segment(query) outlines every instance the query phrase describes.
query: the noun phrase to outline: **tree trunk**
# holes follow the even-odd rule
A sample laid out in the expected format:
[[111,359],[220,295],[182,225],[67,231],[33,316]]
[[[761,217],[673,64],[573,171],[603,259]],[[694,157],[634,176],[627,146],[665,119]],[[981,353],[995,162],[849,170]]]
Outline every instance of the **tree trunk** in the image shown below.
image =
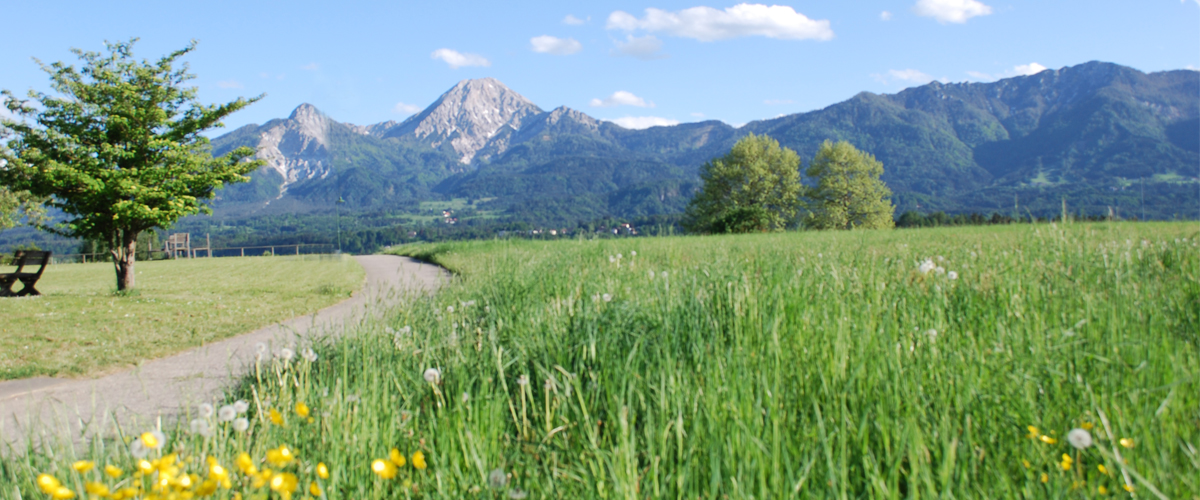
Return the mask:
[[113,246],[110,252],[112,254],[114,266],[116,272],[117,288],[119,292],[134,288],[135,284],[135,278],[134,267],[136,254],[137,232],[125,231],[118,232],[118,244]]

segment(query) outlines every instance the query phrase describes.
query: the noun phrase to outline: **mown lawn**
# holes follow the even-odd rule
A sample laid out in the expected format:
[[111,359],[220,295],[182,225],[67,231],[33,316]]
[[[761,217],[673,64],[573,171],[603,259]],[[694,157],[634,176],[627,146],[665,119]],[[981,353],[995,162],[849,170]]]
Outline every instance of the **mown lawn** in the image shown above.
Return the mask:
[[[1193,498],[1200,490],[1200,237],[1196,223],[1124,224],[1085,224],[602,240],[461,242],[400,248],[453,269],[459,277],[433,297],[414,297],[404,306],[332,344],[315,345],[317,360],[271,360],[241,386],[240,397],[251,402],[244,432],[216,416],[203,416],[182,429],[168,429],[168,445],[149,453],[145,476],[114,481],[97,472],[104,463],[131,470],[138,461],[121,442],[97,442],[84,456],[97,462],[97,470],[81,473],[71,470],[72,452],[34,453],[0,468],[0,474],[33,497],[36,473],[48,473],[75,489],[90,481],[151,491],[180,471],[160,456],[173,454],[220,498],[263,498],[319,492],[330,498],[992,498],[1094,498],[1103,496]],[[212,472],[212,462],[227,470],[228,490]]]
[[43,375],[64,376],[89,375],[124,367],[253,330],[287,318],[309,313],[344,299],[362,284],[364,270],[350,257],[291,256],[201,259],[137,262],[136,293],[126,296],[114,295],[115,279],[111,263],[49,265],[37,285],[42,297],[0,298],[0,379],[12,379]]

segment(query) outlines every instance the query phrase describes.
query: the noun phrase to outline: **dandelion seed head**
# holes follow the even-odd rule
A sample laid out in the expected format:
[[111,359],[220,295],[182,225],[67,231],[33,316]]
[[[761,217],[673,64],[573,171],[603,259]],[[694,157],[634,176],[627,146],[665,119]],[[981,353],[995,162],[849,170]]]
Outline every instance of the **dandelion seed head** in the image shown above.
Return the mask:
[[234,430],[240,433],[246,431],[249,426],[249,422],[247,418],[243,417],[240,417],[233,420],[232,426]]
[[267,347],[265,343],[259,342],[257,343],[256,344],[256,352],[260,353],[261,354],[266,352],[267,351]]
[[522,375],[518,377],[517,381],[518,385],[523,386],[524,386],[528,385],[529,381],[529,379],[527,375]]
[[927,274],[931,271],[936,267],[934,263],[930,259],[926,259],[919,265],[918,269],[921,274]]
[[488,483],[491,488],[498,489],[505,487],[507,483],[507,477],[505,473],[502,469],[497,468],[491,471],[488,476]]
[[149,451],[142,442],[140,438],[136,438],[130,445],[130,452],[132,456],[138,459],[141,459],[146,457]]
[[948,279],[953,281],[958,279],[958,273],[954,271],[950,271],[946,274]]
[[601,297],[604,302],[609,302],[613,299],[612,298],[611,294],[605,293],[604,292]]
[[214,411],[213,405],[207,403],[203,403],[199,405],[198,410],[199,415],[204,418],[208,418],[213,415]]
[[190,430],[192,434],[199,435],[206,437],[210,437],[212,435],[212,431],[207,420],[203,419],[195,419],[190,422]]
[[1081,450],[1092,446],[1093,442],[1092,436],[1088,431],[1081,428],[1077,428],[1070,430],[1067,436],[1067,441],[1074,447]]
[[608,255],[608,259],[610,263],[615,263],[616,261],[615,257],[610,255],[609,257]]
[[291,361],[296,353],[291,349],[286,347],[279,350],[278,358],[286,362]]
[[528,495],[528,493],[518,488],[514,488],[508,492],[508,497],[513,500],[521,500],[525,499]]
[[447,305],[446,311],[449,313],[453,313],[455,310],[454,306],[452,305],[448,306]]
[[660,273],[660,277],[664,279],[665,279],[668,277],[668,273],[667,271],[663,271]]
[[235,419],[238,413],[233,405],[224,405],[217,412],[219,421],[224,422],[229,422]]
[[635,251],[631,251],[631,257],[635,257],[637,256],[637,252]]
[[431,367],[425,370],[423,374],[425,381],[431,384],[439,384],[441,379],[441,375],[440,370]]
[[304,359],[310,363],[314,362],[318,359],[318,355],[310,348],[306,348],[301,354]]
[[233,407],[237,412],[238,414],[242,414],[249,410],[249,404],[244,400],[238,400],[233,403]]
[[617,259],[619,260],[623,258],[623,255],[620,253],[619,252],[616,256]]
[[464,404],[468,403],[470,399],[470,396],[468,392],[463,392],[462,395],[461,399]]
[[945,274],[946,270],[941,266],[937,266],[935,269],[935,272],[940,275],[943,274]]

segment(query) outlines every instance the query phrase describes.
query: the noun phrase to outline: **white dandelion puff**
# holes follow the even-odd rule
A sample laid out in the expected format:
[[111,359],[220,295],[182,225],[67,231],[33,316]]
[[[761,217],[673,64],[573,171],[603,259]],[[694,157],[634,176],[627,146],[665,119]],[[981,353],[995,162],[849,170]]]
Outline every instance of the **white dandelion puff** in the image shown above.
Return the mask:
[[1088,431],[1081,428],[1077,428],[1070,430],[1067,436],[1068,442],[1074,447],[1081,450],[1092,446],[1093,442],[1092,437]]
[[925,331],[925,335],[931,339],[929,340],[936,340],[938,333],[936,329],[929,329]]
[[218,419],[222,422],[229,422],[235,419],[238,413],[233,405],[224,405],[217,411]]
[[210,437],[212,435],[212,431],[207,420],[203,419],[195,419],[190,422],[190,430],[192,434],[206,437]]
[[423,377],[428,383],[433,384],[439,384],[441,380],[441,372],[436,368],[429,368],[424,371]]
[[138,459],[141,459],[147,456],[149,450],[145,446],[139,436],[130,445],[130,452],[132,456]]
[[446,309],[448,313],[453,313],[455,310],[454,306],[451,305],[446,308]]
[[635,257],[637,256],[637,252],[635,251],[631,251],[631,257]]
[[608,259],[610,263],[614,263],[616,262],[616,258],[615,257],[610,255],[609,257],[608,255]]
[[239,414],[244,414],[249,408],[249,403],[244,400],[238,400],[233,403],[233,407],[237,412]]
[[498,468],[491,471],[488,476],[488,485],[494,489],[504,488],[507,483],[507,476],[503,470]]
[[286,362],[292,360],[295,354],[293,350],[287,347],[280,349],[278,356],[281,359]]
[[918,271],[922,274],[927,274],[932,271],[933,271],[936,266],[931,259],[925,259],[919,266]]
[[940,275],[943,274],[945,274],[946,270],[941,266],[937,266],[935,269],[936,273]]
[[522,375],[518,377],[517,381],[518,385],[523,386],[524,386],[528,385],[529,381],[529,379],[527,375]]
[[662,279],[666,279],[668,277],[668,273],[667,271],[663,271],[659,274]]
[[654,279],[656,274],[654,271],[650,270],[649,273],[649,277],[652,281]]
[[212,416],[214,412],[213,405],[207,403],[203,403],[198,406],[200,416],[204,418],[208,418]]
[[318,355],[310,348],[306,348],[302,353],[302,357],[310,363],[314,362],[318,359]]
[[947,274],[947,278],[950,280],[957,280],[959,276],[957,272],[953,271],[949,271]]
[[470,399],[470,396],[468,392],[463,392],[461,397],[462,401],[464,404],[468,403]]
[[248,429],[249,425],[248,418],[241,417],[234,420],[232,424],[233,429],[239,433],[244,432]]
[[611,294],[605,293],[604,292],[601,297],[604,302],[609,302],[613,299],[612,298]]

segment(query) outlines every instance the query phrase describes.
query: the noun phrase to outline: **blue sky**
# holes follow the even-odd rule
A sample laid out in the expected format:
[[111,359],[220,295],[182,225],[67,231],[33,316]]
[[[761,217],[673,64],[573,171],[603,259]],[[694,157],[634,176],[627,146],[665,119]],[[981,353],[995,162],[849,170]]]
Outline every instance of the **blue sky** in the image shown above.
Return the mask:
[[891,93],[935,79],[952,82],[985,81],[1100,59],[1149,72],[1200,67],[1200,0],[961,0],[797,1],[759,4],[715,3],[709,0],[442,2],[352,1],[232,2],[118,1],[58,1],[9,2],[4,12],[8,19],[0,35],[0,87],[22,94],[29,89],[48,90],[48,78],[32,60],[76,62],[68,48],[103,51],[103,42],[141,37],[134,54],[151,60],[198,39],[198,49],[187,57],[204,103],[266,93],[268,97],[226,120],[227,129],[289,115],[299,103],[311,103],[336,120],[360,125],[402,119],[423,108],[460,80],[493,76],[546,110],[563,105],[630,126],[718,119],[733,124],[822,108],[862,92]]

